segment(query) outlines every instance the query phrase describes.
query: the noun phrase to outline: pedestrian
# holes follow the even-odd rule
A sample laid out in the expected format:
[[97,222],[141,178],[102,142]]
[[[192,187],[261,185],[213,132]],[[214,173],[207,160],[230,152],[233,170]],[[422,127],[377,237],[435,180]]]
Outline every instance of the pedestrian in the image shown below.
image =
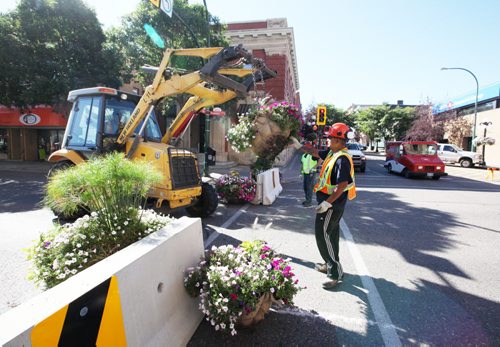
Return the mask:
[[321,256],[324,260],[325,264],[316,264],[315,269],[326,274],[329,280],[323,283],[323,288],[328,289],[334,288],[342,279],[343,271],[339,256],[339,244],[340,228],[339,223],[344,211],[347,200],[353,200],[356,196],[354,173],[354,165],[346,147],[346,142],[354,137],[353,131],[344,123],[335,123],[329,129],[327,133],[329,148],[323,151],[303,146],[294,138],[292,139],[294,147],[324,160],[319,176],[318,182],[314,187],[319,205],[316,208],[315,235],[318,248]]
[[[301,162],[302,164],[301,169],[301,173],[303,176],[303,187],[305,195],[305,201],[301,202],[304,207],[310,207],[312,204],[313,188],[315,183],[316,173],[316,168],[318,164],[318,158],[313,157],[310,153],[304,153],[301,158]],[[306,143],[306,146],[311,146],[311,143]]]

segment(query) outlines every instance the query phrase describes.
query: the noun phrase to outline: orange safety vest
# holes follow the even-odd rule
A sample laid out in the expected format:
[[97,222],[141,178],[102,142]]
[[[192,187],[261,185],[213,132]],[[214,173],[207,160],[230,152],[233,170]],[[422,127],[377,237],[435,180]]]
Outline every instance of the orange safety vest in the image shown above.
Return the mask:
[[336,160],[342,156],[346,156],[349,161],[351,166],[350,173],[352,183],[348,184],[344,191],[348,191],[348,199],[351,200],[356,197],[355,181],[354,172],[354,167],[352,159],[347,150],[347,148],[343,148],[343,149],[335,153],[331,151],[329,152],[327,157],[324,162],[321,170],[318,183],[314,186],[314,192],[319,191],[329,195],[333,193],[337,186],[331,184],[331,174],[333,170]]

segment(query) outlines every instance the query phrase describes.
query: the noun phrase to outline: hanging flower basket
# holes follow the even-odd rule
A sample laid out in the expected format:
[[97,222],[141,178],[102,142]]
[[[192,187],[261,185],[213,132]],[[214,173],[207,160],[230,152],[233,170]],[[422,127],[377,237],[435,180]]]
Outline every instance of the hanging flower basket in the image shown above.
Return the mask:
[[477,137],[472,141],[474,142],[476,146],[487,145],[494,145],[496,141],[495,142],[495,138],[491,137]]
[[194,297],[200,297],[200,309],[205,315],[207,321],[218,331],[228,332],[235,336],[237,326],[249,326],[261,321],[269,310],[273,302],[292,306],[295,294],[301,289],[289,265],[290,259],[284,259],[262,241],[253,242],[244,242],[237,247],[231,245],[214,247],[206,254],[205,259],[200,262],[196,268],[189,269],[184,281],[187,292]]
[[303,125],[303,121],[299,107],[284,101],[279,103],[273,103],[269,105],[260,105],[255,109],[247,114],[239,115],[239,123],[229,129],[227,137],[233,149],[238,152],[250,149],[260,158],[272,163],[275,159],[285,148],[288,145],[290,136],[296,136]]

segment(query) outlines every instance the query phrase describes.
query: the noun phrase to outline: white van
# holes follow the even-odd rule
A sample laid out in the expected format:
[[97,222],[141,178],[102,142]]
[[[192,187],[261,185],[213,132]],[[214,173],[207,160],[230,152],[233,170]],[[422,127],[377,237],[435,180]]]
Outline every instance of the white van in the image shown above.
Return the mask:
[[483,165],[483,158],[481,154],[469,151],[465,151],[454,145],[450,144],[438,143],[438,155],[441,160],[445,163],[459,163],[463,167],[472,167],[477,164],[478,165]]

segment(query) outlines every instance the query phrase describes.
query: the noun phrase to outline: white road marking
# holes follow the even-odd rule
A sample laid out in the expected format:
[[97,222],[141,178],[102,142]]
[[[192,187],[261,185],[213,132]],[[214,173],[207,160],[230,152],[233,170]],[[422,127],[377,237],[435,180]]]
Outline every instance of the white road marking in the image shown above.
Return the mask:
[[360,278],[364,287],[368,292],[367,294],[369,302],[374,314],[376,321],[384,342],[386,346],[402,346],[400,339],[382,300],[374,282],[371,277],[359,250],[354,241],[351,233],[347,225],[343,219],[341,219],[340,226],[341,231],[347,243],[349,249],[354,261],[357,270],[357,274]]
[[[221,228],[227,228],[251,205],[247,203],[243,206],[230,218],[225,222],[221,225]],[[214,231],[205,242],[205,248],[207,248],[216,238],[220,236],[220,235],[221,234],[216,231]]]

